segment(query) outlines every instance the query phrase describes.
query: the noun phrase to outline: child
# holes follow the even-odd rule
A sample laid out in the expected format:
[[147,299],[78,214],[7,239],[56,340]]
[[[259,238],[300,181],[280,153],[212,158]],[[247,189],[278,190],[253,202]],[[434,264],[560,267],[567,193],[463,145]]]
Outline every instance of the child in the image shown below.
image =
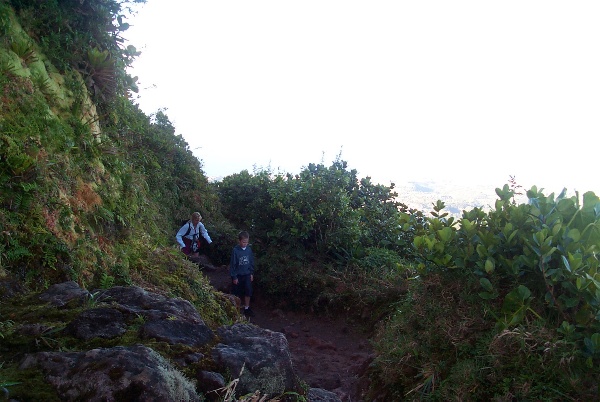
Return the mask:
[[249,317],[255,316],[253,312],[249,307],[252,294],[253,273],[255,268],[253,252],[249,246],[249,234],[245,231],[241,231],[238,236],[238,240],[239,244],[234,247],[232,252],[230,264],[230,275],[232,279],[233,287],[233,293],[241,299],[244,304],[244,316]]

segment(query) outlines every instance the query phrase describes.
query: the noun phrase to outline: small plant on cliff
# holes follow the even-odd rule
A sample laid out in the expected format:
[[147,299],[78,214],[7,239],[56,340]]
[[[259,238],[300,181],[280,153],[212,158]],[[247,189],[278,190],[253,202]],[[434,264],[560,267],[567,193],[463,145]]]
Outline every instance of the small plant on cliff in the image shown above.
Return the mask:
[[116,96],[117,91],[116,70],[115,63],[111,55],[107,50],[101,51],[95,48],[90,48],[87,53],[87,59],[84,63],[85,67],[85,72],[87,76],[86,83],[92,94],[106,101]]
[[20,384],[20,382],[5,381],[5,380],[0,379],[0,390],[3,393],[6,400],[9,400],[9,391],[7,388],[7,387]]
[[10,320],[5,320],[7,321],[0,321],[0,338],[3,338],[14,330],[14,321]]
[[33,42],[29,39],[25,39],[17,37],[12,40],[11,45],[11,50],[20,57],[23,63],[27,65],[38,60],[35,50]]

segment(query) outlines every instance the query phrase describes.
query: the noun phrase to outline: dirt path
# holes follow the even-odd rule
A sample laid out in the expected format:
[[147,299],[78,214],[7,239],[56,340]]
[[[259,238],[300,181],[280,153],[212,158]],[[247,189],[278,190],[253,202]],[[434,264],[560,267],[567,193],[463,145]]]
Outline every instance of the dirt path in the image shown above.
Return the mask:
[[[313,388],[320,388],[334,392],[345,402],[362,402],[361,391],[366,386],[360,377],[372,359],[372,351],[366,336],[347,324],[343,317],[331,318],[293,312],[285,312],[263,303],[259,300],[252,300],[251,306],[255,313],[255,317],[250,318],[250,322],[267,329],[283,333],[287,338],[293,361],[298,376]],[[216,289],[226,293],[230,292],[230,281],[227,267],[223,266],[212,272],[204,271]]]

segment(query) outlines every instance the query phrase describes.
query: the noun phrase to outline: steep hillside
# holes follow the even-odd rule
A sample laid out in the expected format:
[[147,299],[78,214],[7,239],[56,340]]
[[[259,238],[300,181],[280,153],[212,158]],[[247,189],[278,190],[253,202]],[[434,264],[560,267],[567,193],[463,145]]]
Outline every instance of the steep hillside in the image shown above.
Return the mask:
[[[14,342],[24,336],[13,331],[27,327],[26,317],[10,306],[24,299],[26,309],[36,304],[35,294],[46,290],[55,284],[72,283],[84,289],[86,309],[98,303],[92,290],[134,285],[165,297],[179,297],[194,304],[205,323],[213,328],[234,322],[238,314],[230,300],[214,290],[196,266],[185,259],[174,242],[174,234],[182,219],[187,219],[193,211],[200,210],[217,246],[209,251],[216,262],[225,259],[235,238],[231,234],[232,229],[220,213],[216,196],[209,186],[200,163],[163,113],[147,116],[129,100],[129,94],[135,90],[135,79],[126,74],[125,68],[138,53],[132,45],[125,46],[119,34],[128,27],[123,21],[125,1],[15,1],[0,1],[0,305],[0,338],[4,339],[3,359],[0,363],[0,388],[11,384],[5,382],[19,362],[8,357],[23,355]],[[45,316],[34,318],[36,326],[48,328],[62,325]]]
[[[2,277],[9,277],[31,288],[44,288],[50,284],[69,279],[90,287],[105,283],[127,284],[145,281],[160,286],[152,276],[161,277],[159,261],[174,251],[172,236],[179,223],[195,210],[202,211],[216,240],[227,238],[228,227],[218,210],[216,199],[201,168],[201,162],[194,157],[182,137],[176,135],[166,115],[145,116],[127,97],[135,87],[135,80],[126,74],[124,68],[137,53],[133,46],[123,47],[118,33],[125,28],[118,2],[58,2],[15,1],[1,3],[0,84],[2,99],[0,114],[0,223],[2,227],[0,247],[0,271]],[[215,251],[215,259],[224,258]]]

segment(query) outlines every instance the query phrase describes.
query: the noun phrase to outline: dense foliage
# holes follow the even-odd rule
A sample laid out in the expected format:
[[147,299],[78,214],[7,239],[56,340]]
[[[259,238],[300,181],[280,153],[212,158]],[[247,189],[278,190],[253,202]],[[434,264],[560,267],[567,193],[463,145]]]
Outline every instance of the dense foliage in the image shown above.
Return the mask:
[[[393,184],[389,187],[372,183],[370,178],[358,178],[355,170],[349,170],[346,162],[338,158],[328,167],[322,164],[309,164],[298,174],[274,174],[264,170],[251,174],[246,171],[226,177],[216,185],[225,216],[237,226],[252,232],[254,250],[259,254],[262,264],[256,281],[264,294],[290,307],[326,310],[344,308],[354,304],[357,311],[375,308],[394,295],[400,285],[393,281],[391,287],[382,289],[380,281],[389,279],[391,272],[403,278],[408,270],[401,262],[412,255],[412,231],[403,231],[400,224],[401,212],[410,213],[418,220],[423,218],[419,211],[409,210],[406,205],[397,202]],[[355,289],[359,282],[361,289]]]
[[42,1],[20,0],[10,0],[6,2],[13,7],[21,23],[27,32],[27,37],[11,37],[13,49],[17,46],[27,47],[29,52],[35,52],[34,47],[39,46],[41,52],[48,57],[48,61],[60,71],[77,70],[83,74],[87,87],[97,103],[104,105],[118,95],[130,90],[137,92],[136,80],[127,74],[125,68],[130,65],[139,53],[133,45],[126,45],[121,33],[130,28],[125,16],[131,12],[131,6],[136,3],[145,3],[145,0],[54,0]]
[[[393,183],[390,187],[372,183],[370,177],[359,179],[355,170],[349,170],[345,161],[336,159],[329,168],[322,164],[310,164],[298,174],[274,174],[264,170],[251,174],[246,171],[226,177],[216,185],[225,216],[238,226],[251,231],[266,246],[288,247],[298,253],[314,255],[344,264],[352,259],[364,256],[366,247],[376,247],[394,250],[401,254],[410,254],[412,238],[409,231],[405,231],[398,225],[401,212],[409,212],[407,206],[397,201]],[[418,211],[410,211],[417,216]]]
[[[397,306],[396,311],[380,329],[377,340],[376,380],[388,395],[417,399],[427,397],[437,400],[458,399],[487,400],[595,400],[599,394],[597,378],[600,373],[600,280],[598,257],[600,245],[600,199],[592,192],[584,193],[581,205],[579,196],[566,197],[564,190],[558,197],[545,195],[535,187],[527,192],[529,203],[517,205],[514,201],[515,189],[506,185],[496,190],[499,198],[494,209],[486,213],[480,209],[463,212],[462,218],[456,221],[443,212],[443,203],[438,203],[426,224],[419,226],[414,241],[415,248],[419,251],[418,268],[420,276]],[[408,227],[414,227],[412,216],[404,215],[402,221]]]
[[495,208],[487,212],[479,208],[464,212],[460,220],[449,216],[442,201],[437,201],[427,219],[420,211],[408,210],[390,188],[372,184],[369,179],[358,180],[355,171],[349,171],[345,162],[336,159],[330,167],[310,164],[298,175],[273,175],[267,171],[231,175],[217,185],[225,214],[238,225],[251,230],[263,256],[258,282],[263,292],[286,306],[343,312],[363,323],[379,322],[375,344],[378,356],[372,367],[372,399],[519,399],[592,399],[598,396],[596,379],[600,371],[600,275],[597,268],[600,243],[600,199],[591,192],[567,198],[565,191],[556,197],[534,187],[527,192],[528,204],[517,204],[514,197],[519,189],[514,181],[496,190],[498,197]]

